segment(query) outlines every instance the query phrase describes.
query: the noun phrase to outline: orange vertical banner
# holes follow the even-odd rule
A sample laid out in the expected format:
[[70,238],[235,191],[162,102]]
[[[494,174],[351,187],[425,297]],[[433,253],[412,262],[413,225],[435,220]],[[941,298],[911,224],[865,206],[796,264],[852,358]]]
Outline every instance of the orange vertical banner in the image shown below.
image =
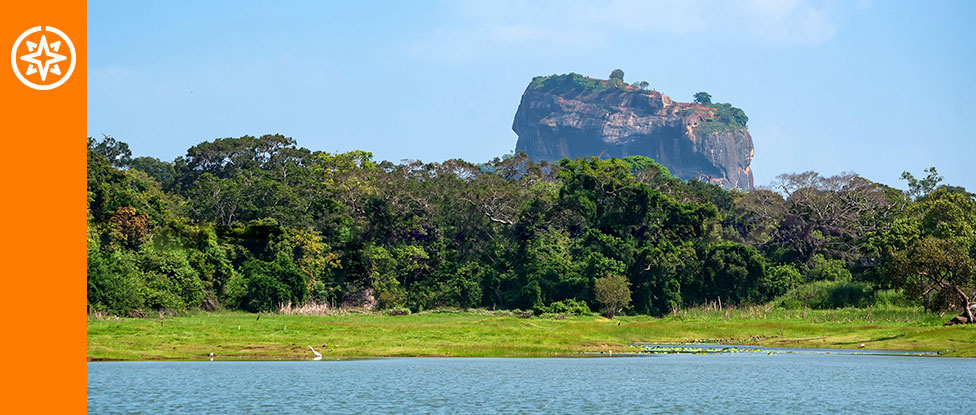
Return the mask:
[[85,260],[86,182],[86,3],[77,1],[11,2],[0,3],[0,50],[4,51],[0,77],[4,156],[0,164],[3,196],[0,211],[4,224],[1,245],[3,286],[0,290],[0,307],[3,323],[2,357],[6,360],[3,379],[2,400],[5,413],[80,413],[86,409],[86,264]]

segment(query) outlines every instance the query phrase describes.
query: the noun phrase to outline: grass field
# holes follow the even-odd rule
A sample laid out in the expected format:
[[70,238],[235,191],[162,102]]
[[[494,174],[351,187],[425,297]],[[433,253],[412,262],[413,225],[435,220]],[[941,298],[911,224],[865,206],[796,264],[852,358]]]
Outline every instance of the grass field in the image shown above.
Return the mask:
[[577,355],[588,352],[637,350],[629,345],[640,342],[702,342],[775,346],[834,348],[856,348],[862,343],[869,349],[932,351],[948,356],[976,357],[976,325],[941,327],[947,318],[913,309],[784,310],[767,307],[752,307],[732,310],[691,309],[662,318],[642,316],[625,316],[612,320],[597,316],[568,316],[563,319],[552,316],[520,318],[504,312],[473,311],[467,312],[445,311],[396,316],[362,313],[346,313],[330,316],[311,316],[230,312],[190,314],[176,317],[130,318],[88,318],[87,354],[89,360],[204,360],[212,351],[218,360],[288,360],[307,359],[312,356],[307,346],[312,345],[327,358],[419,356],[539,357]]

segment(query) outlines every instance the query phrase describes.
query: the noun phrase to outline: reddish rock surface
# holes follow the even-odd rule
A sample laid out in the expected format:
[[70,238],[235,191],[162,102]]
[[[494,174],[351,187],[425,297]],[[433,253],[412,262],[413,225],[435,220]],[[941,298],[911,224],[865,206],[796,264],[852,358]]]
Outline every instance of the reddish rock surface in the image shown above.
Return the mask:
[[579,77],[592,85],[576,85],[570,80],[540,83],[535,80],[524,92],[512,128],[519,135],[516,150],[524,153],[534,160],[557,161],[565,157],[574,158],[593,156],[605,158],[641,155],[652,158],[668,168],[675,175],[685,179],[695,178],[729,187],[753,189],[753,179],[750,167],[754,152],[751,136],[745,127],[699,128],[702,123],[714,122],[715,108],[703,105],[677,102],[656,91],[644,91],[622,84],[616,87],[606,81]]

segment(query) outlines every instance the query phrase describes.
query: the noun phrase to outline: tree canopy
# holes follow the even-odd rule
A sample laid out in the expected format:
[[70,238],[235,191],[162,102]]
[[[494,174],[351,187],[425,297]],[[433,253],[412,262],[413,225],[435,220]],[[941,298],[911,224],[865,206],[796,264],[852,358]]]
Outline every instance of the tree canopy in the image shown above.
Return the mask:
[[704,105],[712,105],[712,97],[709,93],[705,92],[699,92],[694,94],[694,101],[699,104]]
[[606,160],[591,158],[536,164],[520,153],[477,164],[457,159],[439,163],[375,161],[369,152],[328,153],[301,148],[294,139],[278,135],[224,138],[198,144],[173,161],[131,156],[125,143],[113,138],[88,139],[88,304],[92,309],[125,314],[150,310],[229,309],[273,311],[288,304],[323,303],[337,305],[422,310],[441,307],[552,310],[589,310],[587,304],[600,305],[610,317],[622,312],[662,315],[684,307],[717,302],[730,305],[764,303],[798,285],[820,281],[849,281],[904,290],[932,309],[957,309],[974,298],[973,261],[976,256],[976,199],[964,189],[938,185],[937,179],[911,186],[911,195],[850,173],[827,177],[811,172],[781,175],[773,188],[742,192],[695,180],[682,181],[654,160],[640,156]]

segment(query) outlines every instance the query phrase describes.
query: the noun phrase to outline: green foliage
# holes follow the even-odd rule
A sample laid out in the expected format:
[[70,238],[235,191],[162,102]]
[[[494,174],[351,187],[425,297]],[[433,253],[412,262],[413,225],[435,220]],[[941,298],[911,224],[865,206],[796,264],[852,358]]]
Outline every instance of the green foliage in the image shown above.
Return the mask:
[[821,254],[816,254],[813,259],[813,264],[806,274],[806,281],[852,281],[852,273],[848,270],[844,261],[839,260],[827,259]]
[[808,283],[797,287],[776,298],[773,302],[776,306],[791,309],[809,308],[814,309],[830,309],[850,307],[864,308],[873,306],[880,302],[886,305],[894,305],[893,302],[903,306],[905,301],[890,293],[878,294],[868,283],[839,280],[832,281],[828,280]]
[[620,69],[614,69],[609,76],[609,79],[612,80],[623,81],[624,79],[624,71]]
[[534,77],[529,86],[530,89],[558,91],[582,90],[599,93],[609,89],[613,86],[609,82],[591,78],[575,73],[569,73],[569,74]]
[[96,310],[125,314],[145,307],[144,290],[144,285],[135,261],[134,254],[130,251],[111,250],[105,251],[93,250],[90,243],[87,262],[87,296],[89,305]]
[[595,298],[604,306],[604,315],[612,319],[617,314],[630,305],[631,299],[630,282],[624,277],[620,275],[609,275],[595,280],[594,285]]
[[174,185],[177,177],[173,163],[164,161],[151,157],[137,157],[128,162],[128,167],[133,170],[140,170],[160,184],[163,189],[170,189]]
[[927,174],[926,178],[916,179],[909,171],[904,171],[901,176],[901,180],[906,180],[909,187],[908,193],[913,199],[917,199],[927,195],[935,190],[943,179],[943,177],[939,175],[935,167],[930,167],[924,170]]
[[383,314],[389,316],[402,316],[409,315],[413,312],[408,308],[402,307],[394,307],[383,310]]
[[693,285],[688,298],[700,303],[719,301],[726,305],[736,305],[744,303],[757,303],[766,301],[774,295],[778,284],[773,284],[766,274],[764,259],[754,248],[734,243],[722,243],[710,246],[704,253],[702,268],[702,277],[697,284]]
[[717,132],[734,131],[746,128],[748,121],[748,117],[742,109],[733,106],[727,103],[714,103],[708,105],[714,108],[714,115],[707,119],[696,128],[696,132],[707,134]]
[[114,167],[119,168],[128,166],[131,160],[132,153],[127,143],[117,140],[110,136],[105,135],[102,141],[95,140],[91,137],[87,137],[88,149],[104,157],[106,161]]
[[451,273],[445,285],[445,294],[451,304],[466,309],[481,305],[481,301],[483,297],[483,286],[488,270],[481,264],[474,262],[466,262]]
[[198,307],[202,302],[205,295],[203,285],[196,270],[191,267],[184,252],[173,250],[158,250],[148,245],[144,245],[135,259],[144,280],[146,306],[153,309],[176,310],[183,310],[187,308]]
[[902,288],[911,296],[922,299],[927,308],[940,310],[957,309],[967,310],[976,295],[976,212],[976,201],[963,193],[940,188],[919,199],[905,211],[879,239],[882,253],[883,275],[894,286]]
[[782,293],[790,289],[796,288],[796,287],[804,282],[804,276],[794,265],[788,264],[772,266],[767,268],[767,273],[774,287],[773,291],[777,293]]
[[705,92],[699,92],[694,94],[694,101],[699,104],[704,105],[712,105],[712,97],[709,93]]
[[241,306],[248,311],[276,311],[284,304],[304,304],[308,293],[308,281],[305,275],[298,270],[288,253],[279,253],[273,261],[263,261],[256,259],[251,260],[242,265],[242,271],[246,278],[246,287]]
[[[478,165],[454,159],[442,163],[374,162],[369,152],[315,153],[280,135],[219,139],[194,146],[172,163],[144,157],[125,160],[124,142],[88,142],[88,304],[93,311],[136,315],[149,310],[235,309],[272,312],[289,303],[297,307],[309,302],[417,312],[434,309],[520,309],[563,314],[584,313],[597,303],[611,316],[630,306],[635,313],[662,316],[720,300],[727,305],[760,304],[808,282],[869,281],[879,287],[896,288],[933,309],[958,307],[974,290],[971,264],[976,256],[976,197],[962,189],[943,185],[913,201],[900,191],[848,174],[825,178],[811,172],[780,176],[776,189],[743,192],[696,180],[682,181],[654,160],[640,156],[606,160],[592,158],[537,164],[516,153]],[[532,88],[615,88],[616,84],[571,74],[537,79]],[[728,122],[745,124],[731,115]]]
[[630,156],[620,159],[629,167],[632,174],[635,175],[647,172],[656,176],[662,179],[672,179],[673,177],[667,167],[660,164],[648,157],[644,156]]
[[536,310],[540,313],[564,314],[575,315],[590,315],[591,312],[589,307],[585,301],[572,299],[568,299],[566,300],[553,302],[548,306],[543,306]]

